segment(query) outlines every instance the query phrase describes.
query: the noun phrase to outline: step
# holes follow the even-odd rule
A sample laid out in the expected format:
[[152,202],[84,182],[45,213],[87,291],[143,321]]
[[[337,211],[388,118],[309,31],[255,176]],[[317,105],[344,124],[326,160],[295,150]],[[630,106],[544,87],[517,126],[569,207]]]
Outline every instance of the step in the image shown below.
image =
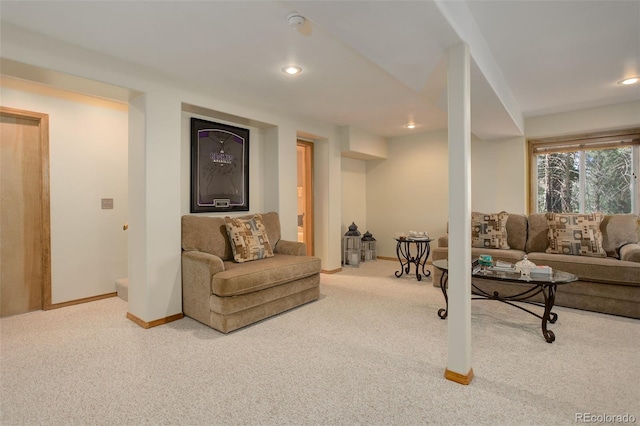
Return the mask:
[[128,278],[120,278],[116,280],[115,285],[118,297],[124,300],[124,301],[128,301]]

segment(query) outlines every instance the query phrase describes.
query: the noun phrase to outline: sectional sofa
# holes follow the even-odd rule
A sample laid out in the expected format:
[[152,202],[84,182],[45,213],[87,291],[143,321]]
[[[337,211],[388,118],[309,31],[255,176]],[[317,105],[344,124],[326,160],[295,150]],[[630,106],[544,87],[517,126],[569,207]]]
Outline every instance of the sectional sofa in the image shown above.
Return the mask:
[[[545,265],[574,274],[578,277],[578,281],[557,287],[556,305],[640,319],[640,223],[637,215],[563,215],[539,213],[528,215],[502,213],[502,230],[497,214],[474,213],[474,218],[483,217],[488,220],[472,223],[472,228],[476,233],[473,239],[472,258],[488,253],[493,259],[514,263],[526,256],[537,265]],[[438,246],[432,250],[432,260],[448,259],[448,236],[439,237]],[[482,280],[483,289],[503,291],[508,284],[486,280]],[[433,284],[439,286],[442,273],[435,267]]]

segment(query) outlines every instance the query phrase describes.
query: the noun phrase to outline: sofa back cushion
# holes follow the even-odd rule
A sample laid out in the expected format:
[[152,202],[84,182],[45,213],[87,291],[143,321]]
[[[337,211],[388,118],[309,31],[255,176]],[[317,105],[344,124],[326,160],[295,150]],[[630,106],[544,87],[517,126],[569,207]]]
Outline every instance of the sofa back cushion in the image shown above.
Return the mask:
[[619,251],[622,246],[632,243],[638,243],[640,240],[640,220],[637,215],[627,214],[617,214],[615,215],[605,215],[600,227],[603,234],[603,247],[608,257],[619,258]]
[[525,251],[528,253],[535,252],[540,252],[544,253],[549,246],[549,226],[545,213],[536,213],[528,216],[528,234]]
[[525,248],[527,239],[528,221],[525,215],[510,213],[506,225],[507,241],[510,248],[521,251],[525,251]]
[[266,229],[267,235],[272,247],[274,250],[278,242],[281,238],[281,229],[278,212],[269,212],[261,214],[262,221]]
[[[199,251],[215,255],[219,257],[223,260],[229,260],[233,259],[233,254],[226,228],[224,217],[216,217],[196,215],[184,215],[182,218],[182,249],[186,251]],[[278,212],[269,212],[261,215],[271,247],[275,249],[277,243],[280,239],[281,231]],[[237,217],[244,219],[248,219],[255,215],[251,214]]]

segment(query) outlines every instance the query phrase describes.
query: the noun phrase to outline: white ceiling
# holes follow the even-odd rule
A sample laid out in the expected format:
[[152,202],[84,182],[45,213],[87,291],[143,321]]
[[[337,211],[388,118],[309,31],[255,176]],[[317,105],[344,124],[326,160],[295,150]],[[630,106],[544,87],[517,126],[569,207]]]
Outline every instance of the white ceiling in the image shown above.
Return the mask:
[[[282,111],[294,112],[339,125],[350,125],[387,137],[411,133],[402,126],[414,120],[420,131],[446,128],[446,50],[463,40],[469,44],[472,57],[471,91],[472,101],[472,131],[482,139],[513,136],[522,132],[522,118],[539,115],[640,100],[640,86],[629,87],[616,84],[623,77],[640,74],[640,1],[451,1],[447,0],[399,1],[113,1],[0,1],[0,20],[9,24],[145,66],[188,81],[228,92],[230,88],[243,99]],[[309,19],[301,32],[289,28],[286,17],[294,9]],[[289,62],[302,66],[303,73],[294,77],[284,75],[280,69]]]

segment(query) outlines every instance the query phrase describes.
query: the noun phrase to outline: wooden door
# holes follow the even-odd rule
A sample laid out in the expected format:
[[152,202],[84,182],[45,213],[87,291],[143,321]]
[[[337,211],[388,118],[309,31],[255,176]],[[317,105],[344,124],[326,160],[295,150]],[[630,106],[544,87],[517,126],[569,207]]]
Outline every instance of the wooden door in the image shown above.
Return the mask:
[[48,115],[44,114],[0,107],[0,317],[8,316],[48,308],[51,304],[50,244],[49,187]]
[[314,255],[314,229],[313,184],[313,143],[301,140],[297,140],[298,176],[298,223],[299,235],[298,240],[306,243],[307,251],[307,255]]

